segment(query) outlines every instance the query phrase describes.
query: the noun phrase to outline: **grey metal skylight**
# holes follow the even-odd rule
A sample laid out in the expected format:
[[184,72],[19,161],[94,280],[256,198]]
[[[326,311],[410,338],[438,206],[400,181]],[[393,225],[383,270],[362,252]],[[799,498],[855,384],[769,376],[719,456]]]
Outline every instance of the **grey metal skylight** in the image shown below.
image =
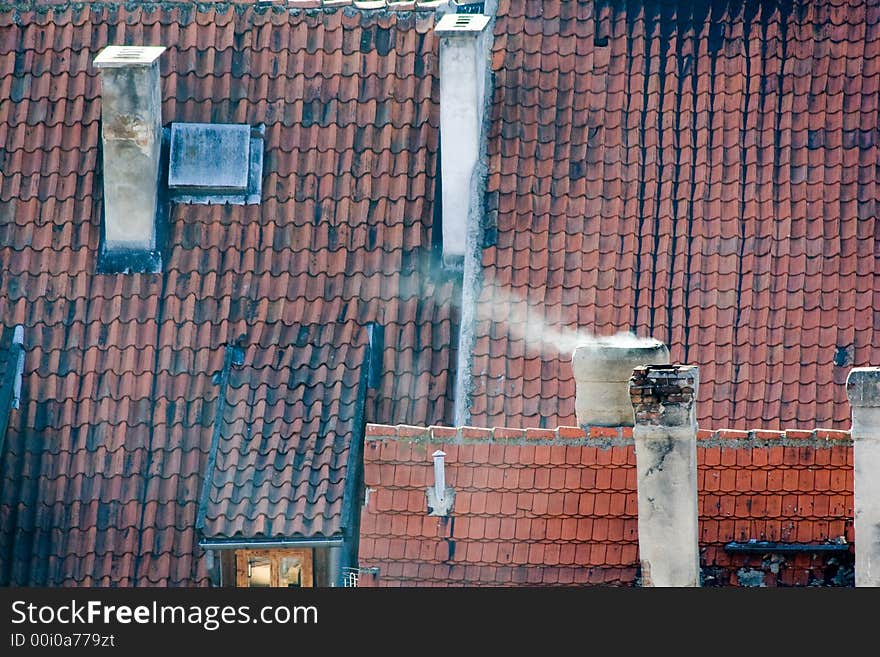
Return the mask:
[[169,196],[177,203],[229,204],[255,204],[260,202],[263,158],[263,126],[254,127],[244,124],[173,123],[171,127],[168,181]]

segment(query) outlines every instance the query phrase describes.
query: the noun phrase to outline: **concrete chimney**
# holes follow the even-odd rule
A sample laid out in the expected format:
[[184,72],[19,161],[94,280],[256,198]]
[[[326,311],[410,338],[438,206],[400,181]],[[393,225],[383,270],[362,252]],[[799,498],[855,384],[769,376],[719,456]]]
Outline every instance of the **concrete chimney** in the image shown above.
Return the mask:
[[635,420],[633,433],[636,453],[638,508],[638,532],[642,587],[699,587],[699,563],[696,447],[697,426],[695,412],[695,403],[698,387],[698,369],[692,366],[676,365],[651,365],[636,367],[628,384]]
[[440,122],[441,153],[443,260],[446,266],[460,266],[466,254],[469,236],[475,242],[475,228],[469,220],[471,214],[479,211],[481,191],[474,181],[481,150],[482,128],[486,101],[485,94],[489,49],[486,29],[490,22],[490,16],[479,14],[450,14],[442,15],[434,28],[439,38]]
[[847,377],[846,387],[848,398],[852,408],[852,428],[854,477],[855,586],[860,587],[880,587],[880,367],[853,368]]
[[629,392],[629,382],[635,368],[642,365],[669,364],[669,351],[662,342],[652,339],[641,339],[634,336],[602,338],[579,346],[573,352],[572,367],[576,385],[576,416],[580,426],[633,426],[634,421]]
[[104,47],[92,63],[100,71],[102,86],[102,138],[104,203],[102,232],[103,242],[100,271],[158,271],[161,267],[156,235],[162,135],[161,100],[161,83],[158,59],[166,47],[159,46],[111,46]]
[[435,31],[439,39],[440,115],[442,210],[442,261],[445,268],[462,271],[462,277],[456,375],[454,387],[454,423],[459,426],[469,424],[473,383],[472,356],[476,338],[477,304],[481,288],[483,228],[483,199],[487,169],[483,159],[485,151],[484,118],[490,94],[490,71],[489,58],[492,42],[492,19],[498,2],[487,0],[482,13],[446,13],[436,22]]

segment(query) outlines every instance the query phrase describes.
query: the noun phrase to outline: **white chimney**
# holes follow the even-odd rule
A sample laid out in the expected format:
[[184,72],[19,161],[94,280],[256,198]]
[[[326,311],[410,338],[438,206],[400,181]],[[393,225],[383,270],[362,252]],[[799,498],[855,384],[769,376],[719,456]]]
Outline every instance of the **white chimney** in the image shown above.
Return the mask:
[[480,155],[489,49],[486,27],[490,24],[490,16],[479,14],[449,14],[442,15],[435,27],[435,32],[440,38],[439,51],[441,164],[443,256],[444,264],[459,266],[466,253],[470,226],[469,217],[472,212],[479,212],[481,190],[474,184],[474,176]]
[[698,532],[698,505],[696,451],[697,424],[695,414],[695,403],[698,387],[698,369],[692,366],[678,365],[655,365],[635,367],[629,386],[635,421],[633,432],[636,456],[638,511],[638,538],[642,587],[697,587],[700,583]]
[[92,63],[100,71],[102,86],[102,140],[104,205],[103,210],[103,245],[99,268],[103,271],[157,271],[161,266],[157,249],[156,233],[162,135],[161,100],[161,83],[158,59],[166,48],[161,46],[105,46]]
[[854,494],[855,586],[860,587],[880,587],[880,475],[880,395],[880,367],[861,367],[851,369],[846,382],[847,395],[852,408],[852,424],[851,433],[853,444]]

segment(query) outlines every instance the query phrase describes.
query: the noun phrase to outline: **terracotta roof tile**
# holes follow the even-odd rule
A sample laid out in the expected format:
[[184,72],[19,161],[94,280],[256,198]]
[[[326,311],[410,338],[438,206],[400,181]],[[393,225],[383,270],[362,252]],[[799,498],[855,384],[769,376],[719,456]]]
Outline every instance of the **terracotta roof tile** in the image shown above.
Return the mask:
[[[701,366],[699,421],[704,427],[848,427],[849,413],[843,385],[848,368],[876,361],[876,322],[873,313],[875,175],[880,57],[872,3],[856,0],[839,10],[835,0],[816,0],[806,9],[824,18],[809,19],[783,5],[703,7],[649,1],[622,8],[605,1],[522,3],[499,1],[492,58],[495,84],[487,149],[489,160],[487,203],[498,241],[483,251],[483,283],[478,314],[489,325],[478,331],[473,363],[475,389],[471,423],[488,426],[555,426],[575,423],[574,392],[568,348],[533,333],[525,357],[514,308],[527,307],[547,334],[578,330],[600,335],[629,330],[667,342],[672,360]],[[506,361],[507,387],[488,386],[485,356]],[[719,35],[708,26],[723,24],[729,28]],[[848,20],[829,18],[844,10]]]
[[[633,585],[638,575],[637,501],[634,451],[630,437],[610,446],[560,428],[548,444],[531,444],[519,431],[519,440],[507,438],[518,432],[507,430],[486,434],[463,459],[450,456],[461,437],[447,432],[413,432],[389,426],[369,426],[364,475],[374,491],[362,512],[360,566],[379,569],[376,585],[538,585],[572,584]],[[782,432],[702,431],[697,450],[698,463],[701,564],[704,576],[735,583],[737,569],[750,566],[749,557],[724,551],[729,541],[836,542],[841,535],[852,542],[852,467],[847,458],[853,449],[847,432],[820,431],[791,435]],[[427,519],[423,490],[431,484],[431,477],[415,486],[399,484],[400,469],[425,470],[435,447],[446,451],[447,483],[457,490],[452,517],[442,521],[451,533],[428,539],[415,519]],[[419,554],[418,558],[394,557],[381,542],[389,529],[402,540],[418,537],[436,548]],[[802,568],[805,574],[779,584],[801,585],[823,579],[827,564],[822,558],[794,555],[784,568]],[[580,454],[554,466],[538,458],[542,448]],[[382,500],[408,490],[417,504],[397,511]],[[465,566],[464,575],[453,581],[445,571],[427,567],[444,564]],[[504,445],[504,462],[489,462],[493,449]],[[528,575],[509,579],[503,569],[514,566]],[[425,447],[406,451],[407,459],[398,458],[406,443]],[[454,555],[447,551],[447,537],[456,541]],[[408,576],[397,566],[418,565]],[[394,526],[393,519],[403,515],[408,521]]]
[[[0,165],[7,174],[0,180],[0,318],[5,325],[23,324],[29,341],[21,409],[12,416],[0,469],[0,551],[12,556],[0,565],[0,584],[207,585],[208,576],[195,525],[217,408],[218,389],[211,377],[223,368],[225,345],[245,334],[248,365],[232,376],[218,470],[213,473],[216,494],[232,501],[207,527],[220,534],[333,533],[339,530],[339,480],[354,428],[351,421],[352,363],[360,358],[359,331],[371,321],[386,327],[380,379],[369,417],[395,423],[441,424],[450,419],[452,338],[458,331],[452,283],[431,271],[433,200],[439,124],[433,6],[421,2],[422,11],[289,8],[285,5],[64,3],[51,7],[0,10]],[[90,61],[109,42],[167,44],[161,60],[164,121],[262,122],[267,126],[263,199],[259,206],[176,206],[171,213],[163,274],[95,275],[102,198],[99,150],[100,80]],[[233,445],[248,435],[307,459],[315,484],[287,477],[289,462],[277,468],[256,449],[235,455]],[[341,327],[344,331],[298,342],[299,327]],[[340,369],[322,365],[331,346],[355,359]],[[244,476],[254,497],[245,501],[234,487]],[[337,432],[327,430],[327,415],[342,419]],[[289,359],[290,368],[271,367],[277,356]]]
[[[338,490],[352,429],[337,430],[328,449],[325,415],[349,419],[355,369],[322,367],[328,344],[361,359],[358,331],[370,321],[386,326],[383,374],[370,411],[374,420],[421,425],[449,421],[455,317],[452,283],[429,273],[438,139],[434,3],[324,3],[320,12],[310,0],[271,7],[70,4],[0,13],[0,120],[5,127],[0,192],[0,256],[8,274],[0,284],[0,319],[38,337],[29,348],[21,411],[14,415],[0,471],[0,548],[14,556],[0,571],[0,582],[15,584],[207,584],[194,526],[219,403],[213,375],[224,366],[224,346],[244,334],[251,347],[245,369],[235,371],[222,423],[219,468],[210,472],[220,510],[209,518],[219,535],[331,534],[339,529]],[[502,3],[496,24],[487,203],[498,228],[497,243],[484,250],[484,284],[474,366],[473,425],[535,427],[574,423],[574,387],[567,358],[542,342],[556,330],[635,331],[668,341],[675,360],[701,365],[700,422],[708,427],[847,426],[843,384],[848,367],[875,359],[874,226],[879,67],[876,7],[857,0],[845,6],[822,0],[810,9],[833,17],[817,24],[781,7],[723,8],[685,17],[652,1],[634,19],[604,3]],[[371,472],[377,513],[364,515],[365,543],[379,554],[414,558],[412,535],[467,531],[456,555],[483,563],[456,564],[445,543],[414,561],[389,563],[381,578],[519,583],[630,583],[636,576],[635,515],[634,460],[628,430],[583,433],[534,429],[522,434],[488,429],[444,430],[445,447],[462,519],[457,530],[419,516],[431,464],[406,441],[367,447],[367,461],[389,466]],[[264,122],[268,126],[264,199],[259,207],[175,208],[163,275],[95,276],[101,197],[99,149],[100,83],[90,59],[109,41],[172,44],[162,63],[165,121]],[[744,533],[788,536],[851,535],[852,448],[790,433],[785,446],[700,446],[703,523],[718,538]],[[304,445],[317,485],[295,479],[306,472],[258,462],[263,450],[234,451],[248,435],[274,439],[277,454]],[[545,337],[524,336],[517,311],[538,301]],[[333,339],[297,340],[299,326],[344,327]],[[287,353],[302,379],[287,379],[271,360]],[[704,553],[721,568],[732,563],[716,541]],[[566,537],[573,531],[587,547],[566,557]],[[510,541],[501,566],[491,536]],[[730,24],[719,41],[704,24]],[[779,580],[802,582],[811,564]],[[534,560],[557,560],[567,567],[543,568]],[[724,444],[744,435],[710,435]]]

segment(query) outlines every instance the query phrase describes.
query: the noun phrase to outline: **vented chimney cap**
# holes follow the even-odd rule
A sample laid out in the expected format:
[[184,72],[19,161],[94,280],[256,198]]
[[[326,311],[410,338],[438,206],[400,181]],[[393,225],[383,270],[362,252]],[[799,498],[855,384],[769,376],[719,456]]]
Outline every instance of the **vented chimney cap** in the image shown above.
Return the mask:
[[158,59],[166,49],[164,46],[125,46],[111,45],[105,47],[94,59],[93,63],[96,68],[115,68],[137,66],[149,66]]
[[473,35],[475,36],[484,30],[490,21],[490,17],[482,14],[471,14],[462,13],[458,14],[446,14],[442,16],[435,26],[435,33],[441,36],[468,35]]

